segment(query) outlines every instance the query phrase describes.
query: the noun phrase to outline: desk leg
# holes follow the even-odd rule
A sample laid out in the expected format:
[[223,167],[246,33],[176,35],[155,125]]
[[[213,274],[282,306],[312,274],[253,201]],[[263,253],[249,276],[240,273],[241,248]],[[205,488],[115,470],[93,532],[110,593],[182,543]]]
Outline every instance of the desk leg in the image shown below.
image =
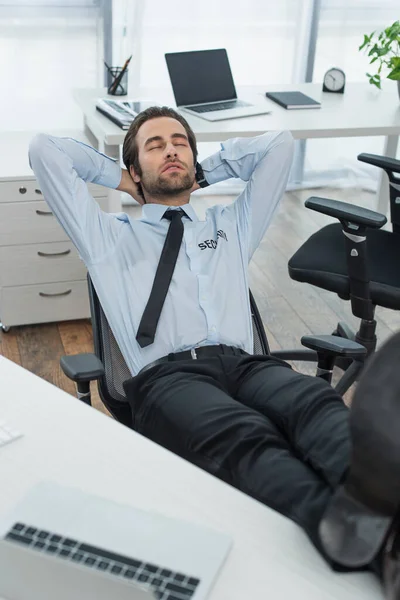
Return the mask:
[[91,145],[98,151],[103,153],[112,158],[119,159],[120,157],[120,147],[117,145],[111,145],[105,144],[104,139],[96,135],[90,128],[87,123],[86,117],[84,120],[84,132],[86,136],[89,140]]
[[304,179],[305,156],[306,152],[306,139],[297,139],[295,145],[294,155],[291,172],[289,179],[290,183],[298,184],[302,184]]
[[[377,211],[387,216],[389,209],[389,185],[388,178],[385,172],[381,169],[379,170],[381,171],[380,176],[377,197]],[[383,153],[386,157],[396,158],[396,155],[398,143],[398,136],[387,136],[385,140],[384,152]]]
[[100,142],[98,138],[93,132],[88,125],[86,117],[84,117],[84,133],[85,135],[88,139],[93,148],[99,150]]

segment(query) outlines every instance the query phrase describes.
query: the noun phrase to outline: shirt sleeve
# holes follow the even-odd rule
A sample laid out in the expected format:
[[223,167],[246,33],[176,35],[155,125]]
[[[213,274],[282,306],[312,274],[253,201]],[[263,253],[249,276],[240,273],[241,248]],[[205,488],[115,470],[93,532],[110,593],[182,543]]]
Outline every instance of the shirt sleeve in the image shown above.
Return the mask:
[[285,191],[293,157],[294,141],[290,131],[270,132],[253,138],[234,138],[221,144],[221,150],[202,162],[202,167],[207,181],[211,184],[230,178],[235,177],[247,182],[245,189],[232,204],[226,206],[224,210],[233,215],[237,222],[238,234],[247,248],[249,261],[260,243],[271,220],[275,210]]
[[115,215],[104,212],[90,194],[85,182],[91,182],[115,189],[119,185],[121,178],[121,168],[115,161],[85,144],[70,138],[61,138],[39,133],[32,140],[29,147],[29,161],[41,188],[44,197],[59,222],[76,247],[83,260],[88,264],[99,259],[111,250],[117,240],[123,224]]

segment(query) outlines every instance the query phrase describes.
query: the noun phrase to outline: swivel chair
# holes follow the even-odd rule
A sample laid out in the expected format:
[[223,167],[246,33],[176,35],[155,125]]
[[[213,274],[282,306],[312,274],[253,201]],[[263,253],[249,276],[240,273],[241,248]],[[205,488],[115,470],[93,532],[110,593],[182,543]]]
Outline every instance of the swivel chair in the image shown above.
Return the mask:
[[[336,218],[341,222],[327,225],[310,237],[289,260],[289,275],[294,280],[307,283],[335,293],[343,300],[350,300],[352,313],[361,320],[358,331],[354,333],[345,322],[339,322],[333,335],[346,339],[354,340],[366,347],[367,357],[375,351],[377,341],[376,334],[375,307],[378,306],[400,310],[400,270],[397,259],[400,255],[400,160],[364,153],[358,156],[358,160],[381,168],[388,174],[390,194],[390,211],[392,231],[381,229],[388,222],[384,215],[358,206],[326,198],[312,197],[305,202],[305,207]],[[336,364],[346,371],[341,381],[341,387],[346,388],[356,380],[360,373],[348,359],[339,358]]]
[[[99,393],[101,400],[115,419],[128,426],[132,426],[132,417],[131,408],[124,393],[123,384],[131,375],[103,311],[98,297],[91,280],[88,274],[89,296],[94,344],[94,353],[88,353],[61,357],[61,367],[65,374],[76,383],[78,399],[91,405],[90,385],[91,381],[97,380]],[[366,352],[364,347],[353,341],[332,336],[304,336],[301,341],[308,350],[300,351],[302,360],[314,360],[318,362],[317,375],[330,383],[334,362],[339,358],[345,358],[353,362],[361,368]],[[251,291],[249,291],[254,341],[253,350],[254,354],[268,354],[279,356],[280,352],[271,353],[269,347],[261,317]],[[297,357],[299,351],[293,351],[293,360]]]

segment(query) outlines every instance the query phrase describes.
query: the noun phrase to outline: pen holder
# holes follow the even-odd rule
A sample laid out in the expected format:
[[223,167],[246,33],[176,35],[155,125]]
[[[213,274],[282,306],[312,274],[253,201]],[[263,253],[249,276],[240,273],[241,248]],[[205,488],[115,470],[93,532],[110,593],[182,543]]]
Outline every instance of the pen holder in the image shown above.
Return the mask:
[[121,67],[110,67],[107,72],[108,94],[113,95],[120,96],[127,95],[128,91],[128,69],[126,69],[120,80],[116,86],[115,83],[119,79],[122,69]]

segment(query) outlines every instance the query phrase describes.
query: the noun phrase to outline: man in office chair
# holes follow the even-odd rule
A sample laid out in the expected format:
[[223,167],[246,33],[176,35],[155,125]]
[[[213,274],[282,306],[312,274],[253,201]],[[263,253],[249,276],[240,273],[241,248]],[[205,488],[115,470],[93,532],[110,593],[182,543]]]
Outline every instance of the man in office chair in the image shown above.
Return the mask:
[[[132,409],[134,429],[268,505],[300,524],[335,569],[381,568],[381,555],[397,541],[397,525],[392,523],[400,501],[399,438],[393,428],[400,409],[385,391],[386,378],[378,388],[382,372],[379,352],[358,390],[350,415],[340,396],[324,380],[298,374],[282,361],[270,356],[252,356],[252,328],[248,291],[247,266],[265,232],[287,183],[294,143],[289,132],[272,132],[253,138],[231,139],[221,145],[221,150],[198,165],[195,137],[186,120],[170,108],[153,107],[141,113],[133,122],[124,140],[123,155],[126,171],[108,157],[75,140],[39,134],[30,143],[30,162],[48,204],[77,248],[88,269],[104,311],[133,377],[123,385]],[[189,202],[193,190],[235,176],[249,183],[233,204],[209,208],[205,221],[199,220]],[[132,220],[127,214],[106,214],[90,196],[85,181],[130,193],[143,207],[142,219]],[[399,339],[392,341],[399,359]],[[392,377],[398,378],[397,364]]]

